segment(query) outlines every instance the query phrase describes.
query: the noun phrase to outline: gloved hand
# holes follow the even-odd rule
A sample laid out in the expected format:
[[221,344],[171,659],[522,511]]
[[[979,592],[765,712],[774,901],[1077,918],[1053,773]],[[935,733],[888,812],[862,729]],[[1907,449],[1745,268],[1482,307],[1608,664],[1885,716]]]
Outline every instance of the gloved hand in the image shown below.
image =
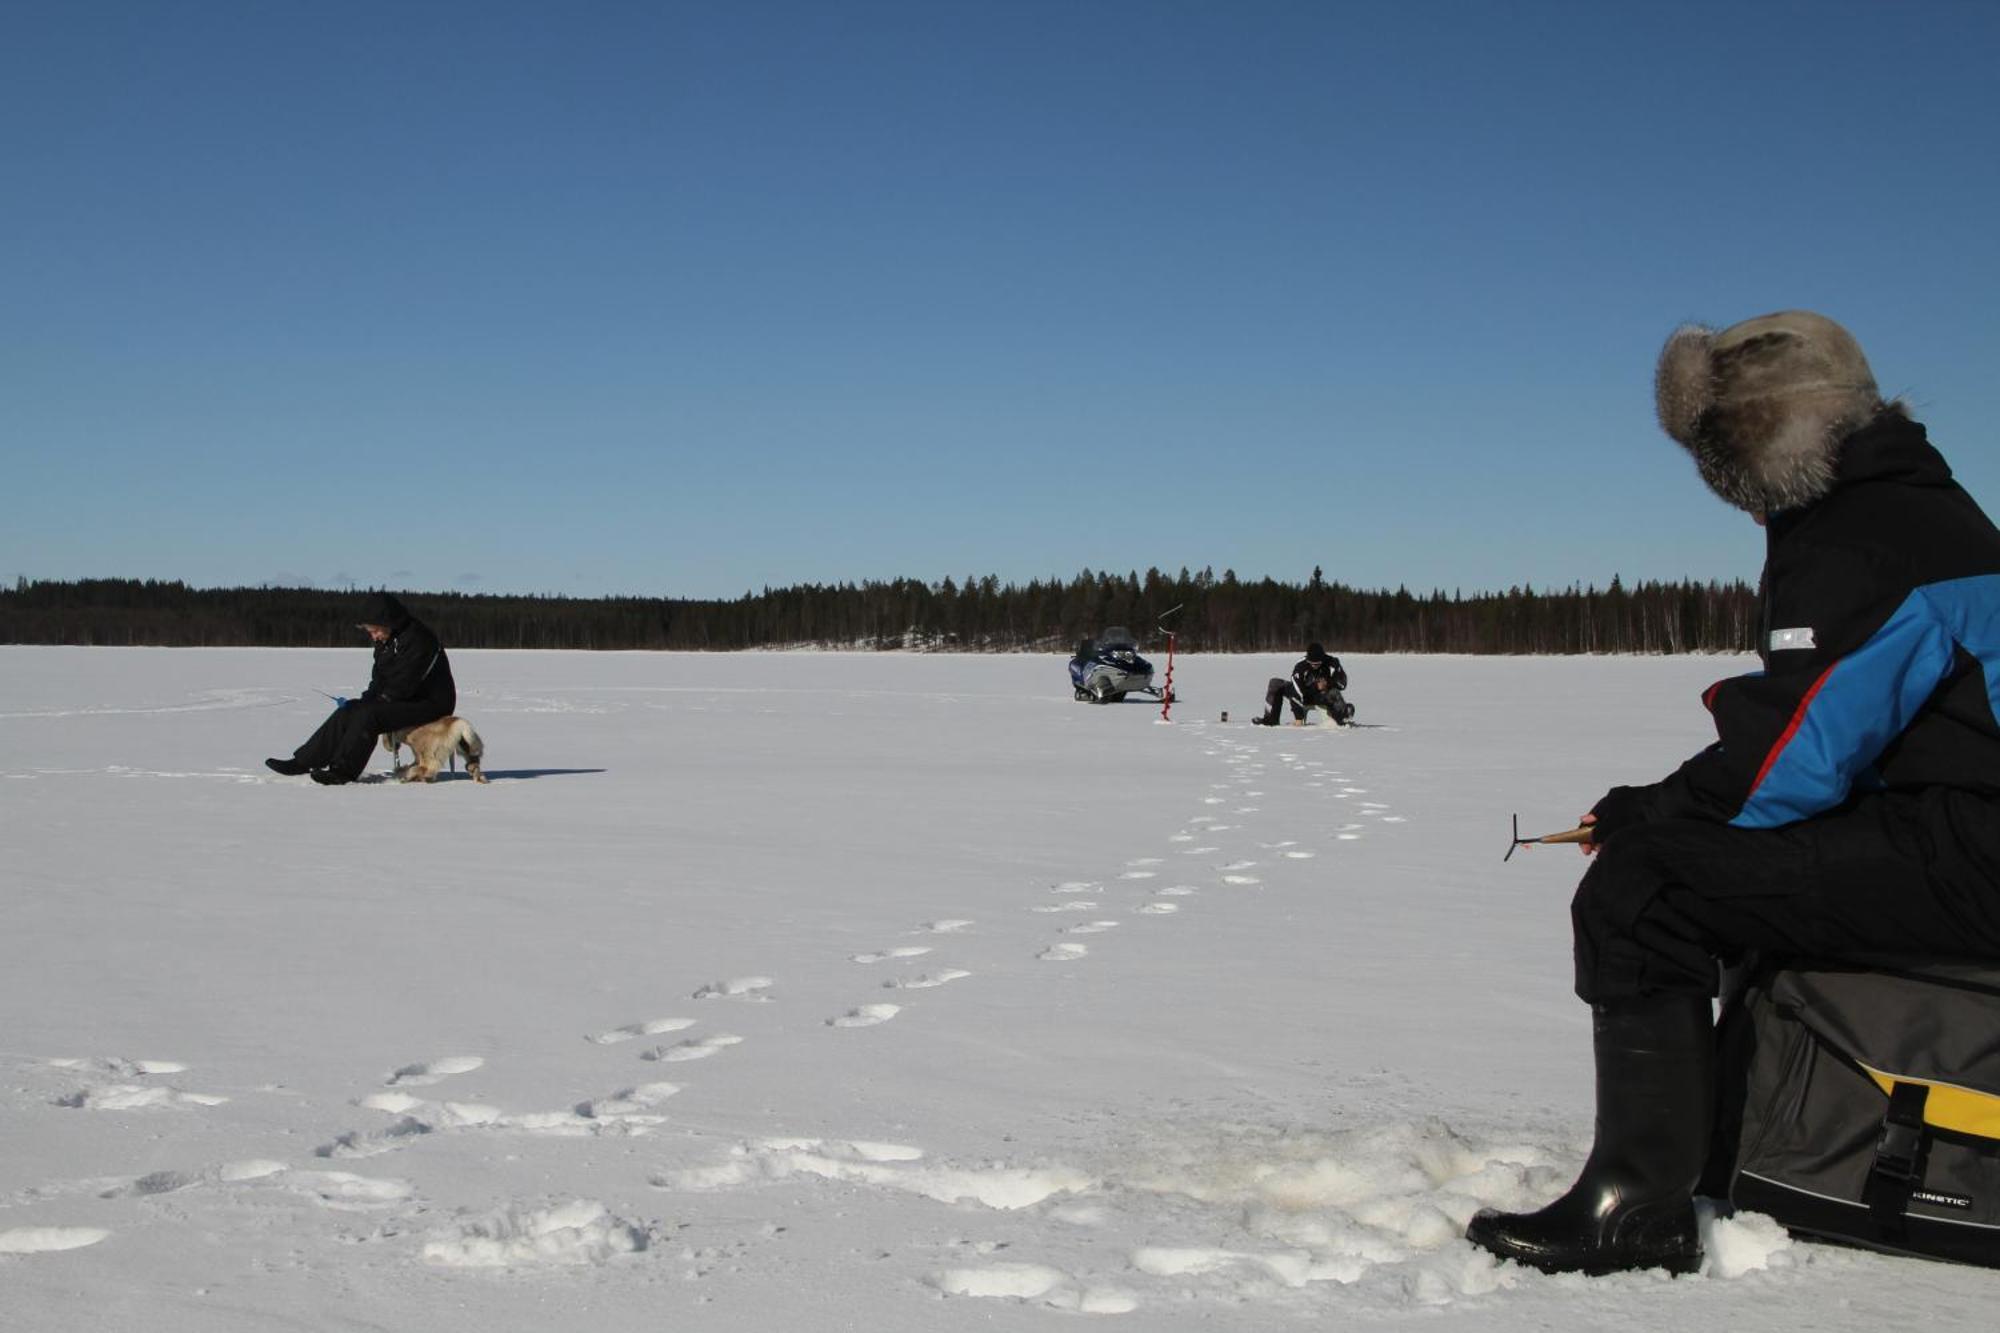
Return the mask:
[[1593,841],[1601,845],[1621,830],[1643,823],[1651,818],[1650,789],[1645,787],[1619,786],[1611,789],[1590,811],[1594,830]]

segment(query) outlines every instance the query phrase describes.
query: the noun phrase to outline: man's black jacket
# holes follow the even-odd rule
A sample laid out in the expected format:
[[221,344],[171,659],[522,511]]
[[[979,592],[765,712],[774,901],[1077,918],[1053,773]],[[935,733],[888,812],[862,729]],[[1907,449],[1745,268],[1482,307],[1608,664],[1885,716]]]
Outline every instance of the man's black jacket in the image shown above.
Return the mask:
[[405,702],[421,701],[439,704],[448,714],[456,704],[455,684],[448,657],[434,632],[417,620],[393,594],[373,594],[364,608],[362,623],[382,625],[389,630],[389,638],[375,646],[371,681],[361,697],[362,701]]
[[1334,691],[1343,690],[1347,687],[1347,676],[1338,659],[1327,655],[1316,662],[1310,658],[1303,658],[1293,667],[1292,678],[1302,699],[1309,704],[1317,704],[1329,701]]

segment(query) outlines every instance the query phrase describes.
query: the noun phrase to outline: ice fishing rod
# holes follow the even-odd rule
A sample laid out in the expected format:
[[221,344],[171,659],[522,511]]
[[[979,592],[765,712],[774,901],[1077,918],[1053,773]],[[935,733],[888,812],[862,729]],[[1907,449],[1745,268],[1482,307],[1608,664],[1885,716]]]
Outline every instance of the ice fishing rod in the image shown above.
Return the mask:
[[1594,824],[1583,824],[1569,830],[1545,835],[1524,837],[1520,836],[1518,814],[1513,815],[1513,835],[1508,849],[1503,858],[1503,863],[1510,859],[1515,850],[1523,846],[1554,844],[1588,844],[1594,841]]

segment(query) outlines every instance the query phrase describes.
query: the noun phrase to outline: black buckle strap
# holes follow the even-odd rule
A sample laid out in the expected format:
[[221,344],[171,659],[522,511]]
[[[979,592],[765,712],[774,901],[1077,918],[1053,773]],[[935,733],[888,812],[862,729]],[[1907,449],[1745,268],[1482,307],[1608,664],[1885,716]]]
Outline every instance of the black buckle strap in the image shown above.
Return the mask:
[[1877,1142],[1875,1158],[1863,1192],[1862,1202],[1868,1206],[1878,1230],[1885,1238],[1900,1239],[1905,1233],[1905,1219],[1910,1196],[1922,1181],[1928,1136],[1923,1116],[1930,1088],[1927,1084],[1895,1081]]

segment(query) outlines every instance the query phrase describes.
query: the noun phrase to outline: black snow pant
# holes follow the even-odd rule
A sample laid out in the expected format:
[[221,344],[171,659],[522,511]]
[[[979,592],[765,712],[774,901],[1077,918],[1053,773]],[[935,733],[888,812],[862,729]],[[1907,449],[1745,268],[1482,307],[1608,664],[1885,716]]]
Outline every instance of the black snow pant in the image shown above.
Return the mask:
[[1262,720],[1267,725],[1276,725],[1280,720],[1284,704],[1289,701],[1295,720],[1304,720],[1309,706],[1319,706],[1325,708],[1337,723],[1343,723],[1345,713],[1344,698],[1339,690],[1331,691],[1325,698],[1308,700],[1303,697],[1292,679],[1285,678],[1271,678],[1267,686],[1266,711]]
[[1940,788],[1924,792],[1868,794],[1831,813],[1773,830],[1746,830],[1705,821],[1671,820],[1628,827],[1605,841],[1572,902],[1576,993],[1593,1005],[1663,995],[1715,995],[1720,970],[1755,952],[1859,963],[1890,956],[2000,960],[2000,801]]
[[1263,720],[1268,725],[1275,725],[1280,720],[1283,706],[1289,700],[1295,720],[1303,720],[1306,715],[1306,704],[1292,679],[1279,677],[1269,679],[1266,696],[1266,710]]
[[355,701],[333,711],[313,735],[295,751],[294,758],[314,769],[326,769],[351,780],[360,776],[379,737],[388,732],[417,726],[450,715],[454,700],[417,700],[401,702],[369,700]]

